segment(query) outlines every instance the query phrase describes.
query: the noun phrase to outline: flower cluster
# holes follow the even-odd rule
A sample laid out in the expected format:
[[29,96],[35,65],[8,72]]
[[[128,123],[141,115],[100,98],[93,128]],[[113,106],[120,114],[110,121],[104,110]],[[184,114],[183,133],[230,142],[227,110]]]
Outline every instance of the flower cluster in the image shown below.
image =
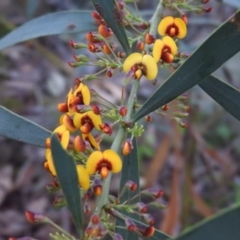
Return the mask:
[[158,71],[158,63],[164,64],[165,63],[172,63],[178,51],[176,43],[176,38],[181,39],[185,37],[187,33],[186,23],[183,19],[179,18],[173,18],[172,16],[168,16],[161,20],[158,26],[158,33],[164,38],[158,39],[154,36],[146,33],[145,39],[145,43],[149,45],[153,43],[152,51],[152,55],[143,53],[144,54],[138,53],[134,53],[127,57],[123,65],[123,69],[127,74],[130,70],[132,73],[132,77],[138,80],[144,75],[148,80],[153,80],[157,77]]
[[[78,79],[77,78],[74,88],[69,91],[65,102],[58,104],[58,110],[63,113],[59,120],[60,124],[53,132],[57,134],[63,148],[67,150],[73,156],[76,161],[77,172],[79,177],[79,185],[84,190],[88,190],[91,184],[90,181],[90,177],[98,172],[97,177],[106,178],[109,171],[116,173],[120,171],[122,167],[122,161],[118,154],[112,150],[109,149],[102,152],[100,150],[100,140],[91,133],[94,131],[99,131],[101,135],[104,131],[105,124],[102,121],[101,113],[95,104],[91,106],[91,93],[89,88]],[[51,172],[54,177],[57,175],[54,165],[51,149],[50,138],[46,139],[46,160],[44,167]],[[75,137],[69,136],[74,132]]]

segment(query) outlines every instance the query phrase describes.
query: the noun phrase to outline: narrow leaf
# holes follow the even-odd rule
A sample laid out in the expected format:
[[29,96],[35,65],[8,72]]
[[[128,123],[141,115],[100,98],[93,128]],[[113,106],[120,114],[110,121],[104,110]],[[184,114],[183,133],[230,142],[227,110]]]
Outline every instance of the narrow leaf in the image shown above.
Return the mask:
[[118,40],[128,55],[131,53],[130,47],[128,41],[124,27],[122,16],[114,0],[92,0],[93,3],[95,7],[98,12],[103,18],[112,30]]
[[51,133],[51,132],[44,128],[36,124],[31,121],[24,118],[16,114],[1,106],[0,107],[0,135],[12,139],[41,147],[45,147],[45,142],[46,138],[50,137]]
[[177,237],[173,239],[175,240],[211,240],[215,239],[224,240],[239,240],[240,212],[240,204],[237,204],[222,211],[215,215],[214,216],[202,221],[199,223],[192,226],[188,228]]
[[79,187],[78,182],[78,177],[76,169],[76,165],[74,160],[71,155],[68,154],[62,147],[56,135],[53,134],[51,137],[51,146],[52,154],[57,175],[60,184],[67,203],[70,211],[72,215],[77,230],[81,236],[83,229],[82,205]]
[[11,32],[0,40],[0,50],[20,42],[39,37],[44,36],[60,34],[70,34],[80,32],[86,32],[91,31],[97,29],[92,18],[90,11],[61,11],[63,12],[58,12],[45,15],[39,17],[27,22],[21,26]]
[[[136,191],[132,192],[128,190],[125,190],[123,194],[120,197],[120,201],[121,203],[131,198],[139,193],[139,168],[138,157],[137,142],[135,138],[133,140],[133,148],[129,155],[123,157],[123,163],[122,174],[120,184],[120,189],[119,194],[123,190],[125,185],[128,180],[130,180],[136,183],[137,187]],[[126,240],[138,240],[138,235],[134,232],[130,232],[126,229],[116,228],[116,232],[122,235],[123,239]],[[122,212],[127,217],[134,217],[137,219],[136,220],[140,221],[140,216],[137,215],[132,213]],[[121,227],[125,227],[125,223],[117,219],[116,221],[116,225]],[[139,196],[135,198],[133,198],[135,199],[129,203],[133,204],[139,202],[140,202],[140,198]]]
[[213,76],[209,76],[203,81],[198,85],[211,97],[233,116],[239,120],[240,120],[240,91],[235,88],[232,86],[220,80]]
[[240,10],[217,29],[186,61],[183,65],[166,80],[144,104],[141,108],[132,118],[133,122],[152,112],[162,106],[166,104],[198,83],[204,79],[217,69],[226,61],[239,51],[240,51],[240,44],[235,44],[240,42]]

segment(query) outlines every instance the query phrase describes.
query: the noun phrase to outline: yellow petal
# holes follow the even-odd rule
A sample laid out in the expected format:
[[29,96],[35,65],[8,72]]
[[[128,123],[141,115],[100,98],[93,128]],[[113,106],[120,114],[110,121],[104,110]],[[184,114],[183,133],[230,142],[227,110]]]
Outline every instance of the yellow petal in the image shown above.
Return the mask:
[[77,95],[77,93],[81,91],[84,85],[83,83],[80,83],[78,87],[74,90],[73,95],[75,98]]
[[185,22],[180,18],[176,18],[174,19],[174,23],[177,27],[179,31],[177,36],[176,34],[176,38],[177,37],[180,39],[184,38],[186,36],[187,32],[187,28]]
[[142,62],[146,67],[146,78],[149,80],[154,80],[156,77],[158,72],[158,68],[155,60],[152,56],[148,55],[144,55],[142,61]]
[[54,130],[53,132],[56,133],[60,134],[61,136],[67,129],[65,125],[61,125],[55,129]]
[[93,149],[94,148],[98,150],[100,150],[100,146],[99,142],[96,141],[96,140],[91,133],[89,134],[82,134],[82,136],[84,140],[89,142]]
[[91,97],[90,92],[90,91],[88,87],[85,85],[84,85],[81,91],[82,91],[83,101],[84,105],[89,105],[90,101],[90,95]]
[[171,37],[167,36],[165,36],[164,38],[163,36],[162,42],[171,49],[171,53],[173,56],[176,55],[178,48],[177,50],[177,46],[175,42]]
[[109,161],[112,165],[112,170],[110,170],[114,173],[117,173],[121,171],[122,167],[122,161],[120,157],[115,151],[108,149],[109,150],[105,150],[102,154],[103,154],[103,158]]
[[75,113],[73,117],[73,123],[75,127],[80,128],[81,124],[81,120],[83,116],[83,114],[77,113]]
[[103,153],[100,151],[94,151],[88,158],[86,164],[86,169],[88,173],[88,174],[92,175],[90,174],[95,174],[97,170],[97,166],[99,162],[103,159]]
[[89,189],[90,185],[90,179],[89,175],[87,171],[83,166],[79,165],[77,165],[77,171],[79,183],[81,187],[85,190]]
[[126,73],[128,73],[131,69],[136,63],[141,63],[142,59],[142,54],[138,53],[133,53],[129,55],[124,62],[123,67],[123,71]]
[[168,16],[168,17],[163,18],[160,22],[158,26],[158,33],[162,36],[166,35],[166,31],[169,25],[173,24],[174,22],[174,18],[172,16]]
[[52,150],[48,149],[46,150],[46,154],[45,154],[48,165],[49,170],[53,176],[56,176],[57,175],[54,164],[51,151]]
[[61,144],[64,149],[66,149],[68,146],[70,137],[70,133],[68,130],[64,132],[61,137]]
[[93,111],[90,111],[86,113],[92,121],[92,122],[94,126],[97,130],[100,130],[100,125],[102,124],[102,120],[100,115],[95,114]]
[[161,41],[163,40],[157,39],[154,44],[152,53],[153,55],[154,60],[157,62],[160,60],[162,54],[163,46],[164,48],[164,43]]

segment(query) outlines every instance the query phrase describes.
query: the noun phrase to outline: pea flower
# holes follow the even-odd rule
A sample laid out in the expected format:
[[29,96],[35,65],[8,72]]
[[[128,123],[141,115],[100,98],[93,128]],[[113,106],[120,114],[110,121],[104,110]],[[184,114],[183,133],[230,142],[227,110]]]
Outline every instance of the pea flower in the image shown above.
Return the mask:
[[[70,137],[70,134],[68,130],[65,125],[61,125],[52,132],[57,133],[57,134],[60,140],[62,146],[65,150],[68,146]],[[47,148],[45,154],[46,160],[47,160],[44,165],[44,167],[48,169],[54,177],[55,175],[56,177],[56,172],[52,156],[52,153],[50,148]]]
[[99,151],[95,151],[89,156],[87,161],[86,164],[86,169],[90,175],[99,172],[102,178],[106,178],[108,176],[108,172],[110,171],[114,173],[117,173],[121,171],[122,167],[122,161],[118,154],[114,151],[109,149],[110,150],[106,150],[103,152]]
[[93,111],[89,111],[87,112],[82,114],[78,113],[75,113],[73,118],[73,122],[75,127],[80,128],[80,131],[84,134],[88,134],[95,128],[98,130],[100,130],[100,127],[99,127],[102,123],[102,121],[101,116],[93,113]]
[[174,18],[171,16],[167,16],[161,20],[158,26],[158,33],[162,36],[167,35],[171,37],[176,37],[180,39],[184,38],[186,36],[187,32],[187,28],[185,22],[180,18]]
[[155,41],[152,52],[154,60],[157,62],[161,59],[163,62],[170,63],[173,61],[175,54],[176,56],[177,50],[178,50],[175,42],[171,37],[167,36],[164,36],[162,40],[158,39]]
[[88,190],[90,186],[90,178],[88,173],[86,169],[81,165],[77,165],[77,174],[78,176],[79,184],[82,188],[84,190]]
[[83,140],[88,141],[92,148],[95,149],[100,150],[100,146],[99,143],[91,133],[87,134],[82,134],[82,136]]
[[124,62],[123,66],[123,70],[126,74],[127,73],[131,70],[132,70],[134,74],[134,78],[138,80],[144,75],[148,80],[154,80],[156,77],[158,72],[158,68],[156,62],[155,62],[153,57],[149,55],[143,55],[139,53],[132,53],[132,54],[128,56]]

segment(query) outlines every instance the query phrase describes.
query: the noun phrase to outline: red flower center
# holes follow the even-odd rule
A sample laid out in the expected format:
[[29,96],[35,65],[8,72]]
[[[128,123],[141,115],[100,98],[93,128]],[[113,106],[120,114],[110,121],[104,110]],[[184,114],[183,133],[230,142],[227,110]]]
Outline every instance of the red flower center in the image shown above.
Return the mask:
[[179,30],[178,26],[177,26],[173,23],[174,24],[170,24],[166,29],[165,33],[171,37],[177,36],[179,34]]

